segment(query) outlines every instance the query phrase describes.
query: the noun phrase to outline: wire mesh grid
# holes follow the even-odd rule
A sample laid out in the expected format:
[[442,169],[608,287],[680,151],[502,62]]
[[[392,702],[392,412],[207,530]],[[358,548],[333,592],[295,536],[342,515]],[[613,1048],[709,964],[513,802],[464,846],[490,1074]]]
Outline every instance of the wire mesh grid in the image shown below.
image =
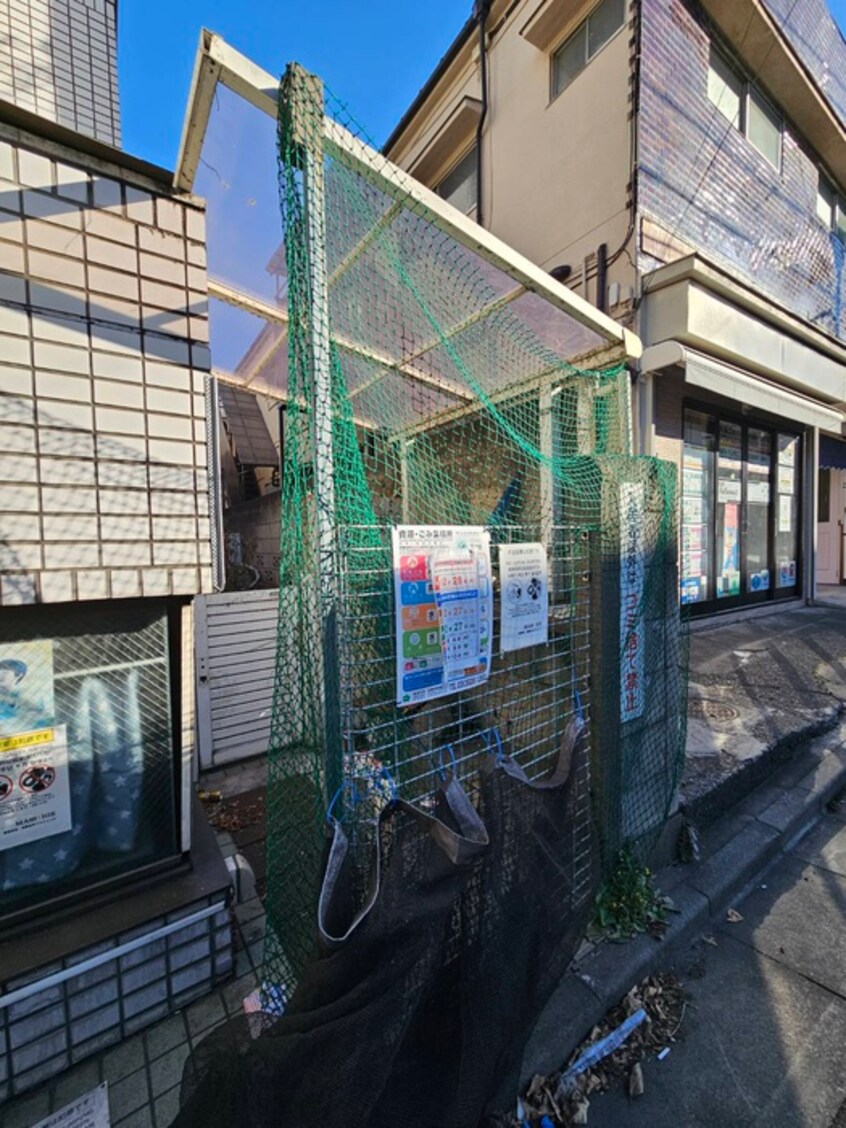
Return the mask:
[[[413,707],[397,705],[395,690],[396,611],[387,549],[363,548],[361,542],[390,544],[390,526],[339,530],[339,674],[344,752],[343,775],[367,791],[376,773],[386,768],[407,799],[430,806],[440,783],[449,774],[459,778],[472,798],[478,792],[479,770],[484,759],[506,755],[515,760],[531,779],[540,779],[553,768],[572,718],[578,712],[584,724],[584,740],[590,740],[590,588],[588,571],[588,530],[560,525],[547,528],[549,569],[556,579],[549,610],[550,626],[548,643],[507,654],[500,653],[500,590],[496,580],[493,589],[493,659],[489,679],[475,689]],[[575,866],[585,876],[590,872],[589,769],[587,761],[580,766],[578,819],[573,828]],[[509,525],[499,527],[492,551],[493,574],[498,576],[498,545],[538,541],[542,531],[537,527]]]
[[[2,829],[5,848],[0,850],[0,904],[9,910],[36,903],[81,882],[96,881],[176,853],[176,816],[173,773],[171,684],[167,616],[160,608],[125,608],[121,613],[90,607],[82,614],[75,610],[31,611],[24,623],[20,616],[8,616],[0,633],[0,675],[7,679],[0,692],[1,777],[6,781]],[[30,756],[26,771],[11,769],[20,735],[28,733],[34,738],[45,733],[42,755]],[[28,821],[46,814],[45,836],[28,831]]]

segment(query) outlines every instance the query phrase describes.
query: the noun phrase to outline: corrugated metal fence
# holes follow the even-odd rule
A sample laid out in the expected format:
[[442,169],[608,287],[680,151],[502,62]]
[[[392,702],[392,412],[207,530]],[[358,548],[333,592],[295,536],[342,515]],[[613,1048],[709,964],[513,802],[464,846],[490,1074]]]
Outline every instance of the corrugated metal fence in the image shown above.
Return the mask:
[[277,638],[278,589],[264,589],[244,592],[226,592],[197,597],[195,605],[198,748],[201,769],[216,767],[267,752],[269,738]]

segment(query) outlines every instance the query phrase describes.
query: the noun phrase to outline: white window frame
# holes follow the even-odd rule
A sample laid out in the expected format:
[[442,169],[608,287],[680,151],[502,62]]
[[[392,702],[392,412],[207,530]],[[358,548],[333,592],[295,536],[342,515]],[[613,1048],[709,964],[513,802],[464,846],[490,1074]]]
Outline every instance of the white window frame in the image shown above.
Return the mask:
[[[590,22],[602,5],[611,0],[599,0],[585,18],[574,28],[570,32],[565,39],[556,45],[550,56],[550,103],[558,98],[575,80],[598,54],[626,27],[628,20],[628,0],[623,1],[623,18],[621,23],[597,49],[591,55],[589,50],[590,42]],[[580,68],[566,84],[559,89],[556,89],[556,61],[560,54],[576,37],[584,33],[584,60]]]
[[[741,87],[739,122],[735,123],[720,109],[720,105],[711,97],[706,88],[706,95],[711,105],[733,126],[744,136],[755,151],[780,175],[782,169],[784,128],[784,118],[778,110],[759,88],[747,80],[722,50],[712,42],[710,48],[708,67],[709,74],[713,71],[718,73],[712,61],[715,56],[726,70],[736,77]],[[778,129],[778,154],[777,163],[773,163],[768,156],[751,140],[749,130],[749,102],[754,99],[758,103],[760,108],[774,119]]]

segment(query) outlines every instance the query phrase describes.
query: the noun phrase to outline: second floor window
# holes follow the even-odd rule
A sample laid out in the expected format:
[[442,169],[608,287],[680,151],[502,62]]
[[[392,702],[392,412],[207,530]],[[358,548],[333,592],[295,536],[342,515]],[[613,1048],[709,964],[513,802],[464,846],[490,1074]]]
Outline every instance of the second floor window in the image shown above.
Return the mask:
[[438,184],[434,191],[463,213],[468,214],[475,209],[477,201],[477,151],[475,143],[469,151]]
[[742,79],[720,53],[711,47],[708,73],[708,96],[710,101],[731,124],[745,135],[756,150],[776,169],[780,168],[781,154],[782,120],[757,88]]
[[817,217],[827,229],[837,233],[844,242],[846,242],[846,203],[825,175],[820,173],[817,193],[816,210]]
[[587,64],[625,23],[626,0],[602,0],[599,4],[555,52],[552,58],[552,98],[556,96],[569,85]]

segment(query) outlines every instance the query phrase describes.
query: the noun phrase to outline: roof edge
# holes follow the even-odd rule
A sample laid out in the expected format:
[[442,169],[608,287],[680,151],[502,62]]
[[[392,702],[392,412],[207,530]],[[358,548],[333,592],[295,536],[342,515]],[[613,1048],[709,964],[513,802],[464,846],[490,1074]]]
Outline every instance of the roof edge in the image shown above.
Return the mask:
[[472,13],[458,33],[385,142],[382,147],[383,154],[387,155],[401,137],[460,51],[478,23],[478,17]]

